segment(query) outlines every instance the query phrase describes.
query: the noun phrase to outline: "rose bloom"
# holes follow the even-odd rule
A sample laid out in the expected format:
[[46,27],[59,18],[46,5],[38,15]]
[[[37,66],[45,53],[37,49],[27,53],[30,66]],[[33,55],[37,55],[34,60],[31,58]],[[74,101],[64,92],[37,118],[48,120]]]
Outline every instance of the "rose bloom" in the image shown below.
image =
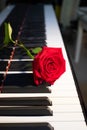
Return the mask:
[[34,59],[33,64],[33,69],[34,81],[36,85],[40,85],[41,84],[44,82],[45,82],[51,85],[55,83],[54,82],[65,72],[65,60],[64,60],[62,52],[62,48],[58,48],[46,47],[46,46],[42,48],[42,51],[37,54]]

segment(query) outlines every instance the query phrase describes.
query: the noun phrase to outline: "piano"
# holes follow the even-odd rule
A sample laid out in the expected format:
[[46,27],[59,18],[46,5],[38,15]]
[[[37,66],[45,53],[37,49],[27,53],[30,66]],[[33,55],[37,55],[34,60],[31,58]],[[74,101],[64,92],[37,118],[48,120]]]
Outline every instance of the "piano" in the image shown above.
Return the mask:
[[[35,87],[33,80],[31,68],[31,63],[29,67],[27,65],[33,61],[27,57],[23,50],[16,47],[3,48],[5,49],[0,51],[0,107],[0,129],[9,130],[15,129],[25,130],[23,129],[30,130],[66,130],[64,129],[71,130],[87,130],[86,122],[87,118],[86,116],[85,107],[82,98],[76,79],[75,79],[70,61],[66,51],[58,23],[52,5],[24,5],[26,4],[20,5],[8,5],[0,14],[0,44],[2,45],[3,41],[4,31],[3,32],[4,26],[4,22],[10,22],[12,26],[13,30],[13,38],[19,39],[23,41],[27,47],[43,46],[46,45],[49,47],[61,47],[63,51],[64,58],[66,61],[66,71],[54,84],[48,87],[46,83],[39,87]],[[10,67],[9,65],[10,62]]]

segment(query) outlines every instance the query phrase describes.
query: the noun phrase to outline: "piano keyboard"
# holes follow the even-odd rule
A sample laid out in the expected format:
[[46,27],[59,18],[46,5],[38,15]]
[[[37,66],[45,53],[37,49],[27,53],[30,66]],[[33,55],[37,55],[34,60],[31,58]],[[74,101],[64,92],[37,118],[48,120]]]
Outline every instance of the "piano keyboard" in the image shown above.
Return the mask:
[[[38,87],[35,86],[32,75],[32,68],[31,64],[32,60],[27,57],[25,53],[22,49],[15,47],[5,48],[4,51],[0,49],[0,89],[3,91],[0,94],[0,129],[8,130],[13,129],[28,130],[38,130],[36,129],[43,130],[59,130],[57,129],[63,130],[67,129],[68,130],[78,130],[76,129],[83,130],[87,130],[86,124],[86,120],[85,115],[83,110],[82,101],[77,90],[78,90],[73,77],[69,61],[66,52],[57,21],[55,15],[54,11],[51,5],[39,5],[35,6],[21,5],[9,5],[0,15],[2,20],[0,24],[1,25],[0,30],[0,41],[2,45],[3,39],[3,31],[4,21],[8,22],[10,20],[14,32],[13,35],[14,38],[19,39],[24,42],[27,47],[43,46],[45,45],[51,47],[62,47],[64,57],[66,61],[66,72],[53,84],[55,85],[48,86],[44,84]],[[9,68],[5,68],[7,67],[9,62],[11,62]],[[8,70],[6,74],[6,69]],[[11,58],[11,61],[8,59]]]

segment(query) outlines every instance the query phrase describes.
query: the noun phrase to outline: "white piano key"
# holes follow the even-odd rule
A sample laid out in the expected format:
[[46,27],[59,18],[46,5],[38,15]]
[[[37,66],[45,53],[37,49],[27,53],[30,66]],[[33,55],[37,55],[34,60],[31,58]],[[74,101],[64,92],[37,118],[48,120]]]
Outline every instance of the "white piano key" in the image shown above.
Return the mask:
[[58,86],[60,85],[57,86],[55,85],[48,88],[53,92],[51,93],[57,93],[63,91],[68,91],[66,92],[71,91],[72,91],[76,93],[77,93],[77,92],[76,88],[72,85],[70,87],[70,84],[65,84],[65,87],[64,85],[60,86],[62,85]]
[[84,121],[80,121],[82,122],[51,122],[51,124],[55,129],[53,130],[87,130],[87,126],[86,126]]
[[[0,94],[0,97],[6,97],[4,98],[9,97],[50,97],[48,98],[53,97],[78,97],[77,93],[72,91],[58,91],[60,92],[52,93],[53,94],[47,93],[20,93],[22,94],[19,93],[15,94],[17,93],[13,93],[9,94],[11,93],[5,93],[7,94],[4,93]],[[56,94],[57,94],[57,95],[56,96]]]
[[[59,78],[57,81],[55,81],[54,85],[50,85],[52,86],[48,88],[54,90],[55,90],[59,89],[58,90],[62,89],[60,90],[68,90],[66,89],[72,90],[76,90],[75,84],[68,82],[63,83],[63,80],[61,83]],[[58,80],[59,80],[59,81],[58,82]]]
[[59,98],[54,97],[50,97],[50,99],[52,102],[54,104],[65,105],[63,104],[68,105],[76,105],[76,104],[80,105],[80,102],[78,97],[72,97],[74,98],[70,97],[57,97]]
[[[54,93],[52,93],[52,97],[77,97],[78,96],[76,92],[77,91],[71,91],[73,92],[69,91],[63,91],[59,90],[61,91],[56,92],[58,91],[54,91]],[[57,95],[56,96],[56,94],[57,94]]]
[[55,104],[51,106],[48,107],[52,110],[53,110],[54,113],[63,112],[70,112],[68,113],[73,112],[71,113],[75,112],[79,113],[83,111],[82,110],[80,106],[80,104],[76,105],[69,105],[71,104],[67,105],[55,105]]
[[69,89],[65,90],[60,90],[62,89],[58,90],[53,90],[52,93],[52,97],[54,94],[54,98],[56,94],[57,95],[59,96],[57,97],[62,96],[60,97],[67,96],[65,97],[69,96],[68,97],[74,96],[73,97],[79,96],[78,95],[76,90],[67,90]]
[[53,116],[17,116],[19,117],[13,116],[0,116],[0,123],[29,123],[27,122],[31,123],[32,121],[32,123],[39,122],[51,122],[66,121],[70,121],[68,122],[73,121],[71,122],[76,121],[84,121],[84,119],[83,114],[78,112],[79,113],[74,112],[76,113],[72,112],[72,113],[67,112],[63,113],[64,112],[60,112],[58,113],[54,113]]
[[[48,47],[50,42],[50,46],[52,42],[52,46],[55,46],[55,44],[58,46],[57,42],[58,43],[60,44],[61,42],[61,37],[59,37],[57,36],[61,33],[59,31],[57,22],[55,18],[55,14],[53,10],[52,6],[45,5],[44,7],[45,19],[46,29],[47,41],[48,45],[47,43]],[[50,16],[51,13],[51,18]]]

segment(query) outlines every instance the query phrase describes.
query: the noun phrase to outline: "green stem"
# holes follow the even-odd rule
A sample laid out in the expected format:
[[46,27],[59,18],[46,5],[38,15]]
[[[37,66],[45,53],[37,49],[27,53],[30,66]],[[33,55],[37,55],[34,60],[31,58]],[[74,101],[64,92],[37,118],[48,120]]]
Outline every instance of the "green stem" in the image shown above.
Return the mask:
[[34,57],[30,52],[22,43],[18,43],[17,45],[18,45],[25,50],[28,56],[32,59],[34,59]]

